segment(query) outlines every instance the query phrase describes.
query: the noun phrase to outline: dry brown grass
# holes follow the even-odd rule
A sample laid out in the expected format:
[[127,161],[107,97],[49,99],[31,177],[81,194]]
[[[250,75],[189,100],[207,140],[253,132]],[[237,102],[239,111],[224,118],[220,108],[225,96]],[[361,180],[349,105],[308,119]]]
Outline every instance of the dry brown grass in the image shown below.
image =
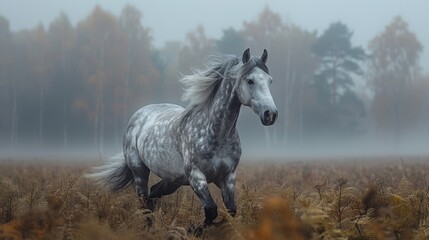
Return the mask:
[[[238,211],[235,218],[229,217],[223,207],[219,190],[212,186],[210,187],[221,213],[217,221],[224,220],[203,231],[203,239],[353,239],[357,240],[374,239],[429,239],[429,162],[424,158],[411,158],[402,160],[392,158],[333,161],[298,161],[282,163],[267,163],[244,161],[238,167],[237,198]],[[200,224],[203,219],[203,211],[199,201],[188,187],[182,187],[175,193],[160,200],[156,210],[152,212],[142,209],[136,195],[131,188],[115,194],[106,193],[81,176],[96,162],[22,161],[5,161],[0,161],[0,239],[196,239],[196,237],[187,233],[188,228]],[[158,180],[152,177],[152,184]]]

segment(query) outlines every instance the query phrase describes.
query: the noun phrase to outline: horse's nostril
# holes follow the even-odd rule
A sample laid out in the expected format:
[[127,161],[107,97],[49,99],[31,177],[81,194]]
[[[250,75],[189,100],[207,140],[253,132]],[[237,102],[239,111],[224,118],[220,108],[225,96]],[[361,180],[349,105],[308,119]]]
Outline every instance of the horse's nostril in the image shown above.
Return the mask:
[[266,110],[264,113],[264,118],[268,119],[269,117],[270,119],[270,114],[269,110]]
[[264,117],[269,117],[270,115],[270,110],[269,112],[268,110],[264,112]]

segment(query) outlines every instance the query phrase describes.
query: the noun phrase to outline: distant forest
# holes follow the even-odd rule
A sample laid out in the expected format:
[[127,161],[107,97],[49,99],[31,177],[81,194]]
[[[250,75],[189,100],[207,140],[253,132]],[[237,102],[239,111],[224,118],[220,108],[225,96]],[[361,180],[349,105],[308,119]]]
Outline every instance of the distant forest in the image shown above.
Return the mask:
[[257,19],[245,21],[239,30],[226,26],[221,37],[217,39],[208,38],[202,25],[189,33],[184,41],[168,42],[161,48],[154,47],[150,33],[157,30],[145,27],[144,14],[134,7],[127,4],[119,16],[115,16],[98,6],[84,19],[73,27],[67,15],[62,13],[47,26],[38,25],[33,29],[14,32],[10,30],[8,20],[0,16],[0,140],[1,148],[19,151],[23,145],[37,150],[50,145],[58,149],[70,149],[89,146],[103,152],[107,145],[114,144],[120,147],[125,126],[133,112],[143,105],[158,102],[172,102],[186,105],[180,99],[182,88],[177,81],[181,73],[186,74],[192,73],[192,67],[198,68],[203,67],[205,58],[218,52],[240,55],[249,46],[253,55],[260,56],[264,47],[269,51],[268,66],[274,80],[271,91],[279,110],[279,119],[274,128],[262,128],[262,132],[253,131],[255,122],[241,117],[240,124],[244,136],[249,138],[256,134],[263,134],[265,141],[281,146],[292,143],[304,144],[329,138],[352,139],[369,133],[390,140],[399,140],[416,133],[429,139],[429,76],[422,73],[419,58],[424,48],[403,18],[396,17],[365,46],[352,46],[353,30],[341,22],[334,22],[319,33],[308,31],[294,24],[286,22],[274,11],[268,8],[263,9]]

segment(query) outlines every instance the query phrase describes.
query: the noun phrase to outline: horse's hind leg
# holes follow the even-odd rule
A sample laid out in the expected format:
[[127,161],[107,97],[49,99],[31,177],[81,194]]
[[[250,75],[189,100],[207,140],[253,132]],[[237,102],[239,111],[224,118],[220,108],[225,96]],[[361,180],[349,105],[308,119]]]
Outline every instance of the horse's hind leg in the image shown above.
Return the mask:
[[161,181],[151,187],[150,190],[149,198],[159,198],[163,196],[168,195],[176,191],[181,185],[170,182],[164,181],[166,180],[161,180]]
[[131,151],[127,153],[126,152],[125,156],[127,163],[133,174],[134,178],[134,184],[135,190],[143,205],[152,211],[154,207],[154,203],[148,196],[148,183],[150,171],[148,167],[143,163],[138,155],[136,151]]

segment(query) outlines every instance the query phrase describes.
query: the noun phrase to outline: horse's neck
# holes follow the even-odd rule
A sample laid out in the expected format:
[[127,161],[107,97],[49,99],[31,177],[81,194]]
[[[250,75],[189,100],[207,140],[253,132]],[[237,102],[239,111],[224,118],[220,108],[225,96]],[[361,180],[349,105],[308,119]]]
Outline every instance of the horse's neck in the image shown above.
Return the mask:
[[210,124],[212,132],[217,138],[222,139],[228,138],[231,134],[235,133],[236,122],[240,111],[241,104],[233,89],[234,89],[235,79],[227,79],[222,81],[221,85],[217,92],[213,103],[209,113],[210,114],[211,124]]

